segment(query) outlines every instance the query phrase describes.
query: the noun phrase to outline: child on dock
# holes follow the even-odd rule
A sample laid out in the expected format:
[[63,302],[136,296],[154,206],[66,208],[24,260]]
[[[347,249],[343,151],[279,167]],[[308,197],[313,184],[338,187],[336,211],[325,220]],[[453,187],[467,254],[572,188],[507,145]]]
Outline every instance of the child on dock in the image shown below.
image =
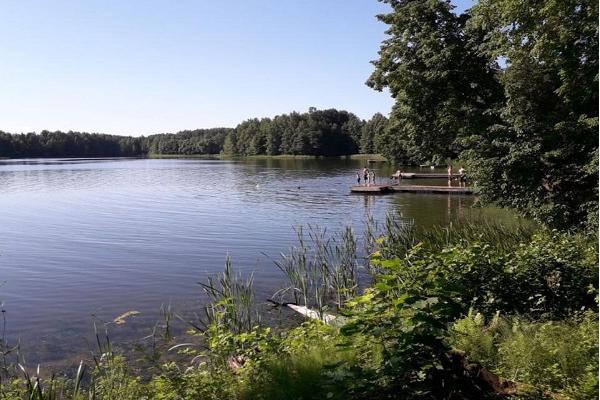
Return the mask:
[[356,175],[357,180],[357,184],[360,185],[361,181],[360,172],[357,172]]

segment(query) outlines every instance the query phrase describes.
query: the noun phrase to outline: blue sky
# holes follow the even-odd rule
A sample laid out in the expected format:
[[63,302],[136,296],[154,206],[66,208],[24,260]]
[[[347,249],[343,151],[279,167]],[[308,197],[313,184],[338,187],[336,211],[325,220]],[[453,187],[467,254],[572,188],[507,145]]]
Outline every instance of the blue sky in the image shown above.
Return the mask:
[[[392,104],[389,94],[376,92],[364,85],[372,69],[369,61],[376,58],[379,44],[384,37],[385,26],[373,17],[388,8],[375,0],[324,0],[134,1],[112,0],[44,1],[13,0],[0,2],[0,130],[17,133],[43,130],[72,130],[136,135],[221,126],[233,126],[247,118],[272,116],[293,111],[306,111],[309,107],[346,109],[368,119],[375,112],[388,113]],[[472,0],[454,1],[459,11],[469,6]]]

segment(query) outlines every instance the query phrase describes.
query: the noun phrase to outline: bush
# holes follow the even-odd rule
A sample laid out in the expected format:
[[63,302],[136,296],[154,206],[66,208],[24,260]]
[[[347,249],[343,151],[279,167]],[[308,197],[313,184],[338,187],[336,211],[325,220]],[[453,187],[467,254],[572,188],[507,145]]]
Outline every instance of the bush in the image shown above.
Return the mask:
[[487,326],[482,315],[471,312],[467,317],[456,322],[451,329],[451,341],[454,346],[466,352],[470,360],[477,361],[503,377],[518,382],[530,384],[574,398],[598,398],[598,313],[589,311],[563,321],[529,322],[516,318],[505,320],[496,316]]
[[152,394],[150,398],[157,400],[178,400],[187,399],[192,400],[196,399],[209,400],[218,400],[237,399],[236,393],[240,384],[239,380],[232,371],[224,369],[215,369],[211,368],[206,364],[202,364],[197,368],[190,368],[182,371],[175,363],[169,363],[163,366],[163,371],[148,384],[148,392]]
[[[519,314],[535,319],[562,319],[575,312],[587,309],[596,309],[595,294],[597,290],[598,278],[597,257],[595,251],[595,245],[582,241],[578,237],[554,232],[536,233],[528,243],[522,243],[514,250],[503,252],[488,244],[475,241],[470,243],[463,242],[457,245],[446,248],[439,252],[421,251],[410,256],[427,261],[427,268],[436,271],[444,276],[444,289],[449,292],[453,292],[455,300],[463,305],[465,312],[471,307],[481,312],[489,319],[497,310],[507,314]],[[411,259],[406,259],[404,263],[412,263]]]
[[530,243],[522,244],[519,249],[507,257],[506,272],[510,277],[510,286],[516,312],[538,318],[557,319],[566,317],[574,312],[586,309],[596,309],[594,294],[598,287],[598,263],[596,249],[597,243],[582,242],[577,236],[553,233],[541,233],[535,235]]
[[[425,395],[437,398],[460,393],[466,396],[484,396],[486,392],[469,392],[477,386],[463,375],[457,375],[449,357],[449,348],[445,338],[449,335],[448,326],[467,313],[470,307],[483,311],[481,316],[473,313],[454,327],[454,340],[489,366],[496,366],[502,377],[513,378],[509,370],[497,362],[508,357],[499,353],[508,352],[520,357],[530,343],[519,347],[516,341],[513,348],[496,345],[498,338],[517,337],[506,333],[509,327],[497,317],[484,330],[484,317],[492,318],[499,311],[506,315],[543,321],[538,327],[544,327],[543,335],[556,342],[568,329],[550,320],[573,316],[581,310],[596,309],[595,297],[598,276],[595,247],[576,236],[549,232],[534,234],[529,242],[517,244],[508,249],[477,241],[469,242],[461,241],[440,251],[424,244],[418,244],[401,257],[392,258],[389,247],[373,254],[371,262],[379,273],[372,287],[349,303],[348,322],[341,330],[348,338],[348,344],[360,357],[350,370],[349,392],[357,398],[387,398],[401,392],[407,398]],[[579,380],[587,382],[592,378],[577,369],[566,373],[574,377],[563,389],[573,387]],[[555,387],[560,375],[550,372],[547,383],[530,377],[526,380],[536,385]],[[574,351],[572,362],[562,358],[565,365],[583,365],[577,361],[583,351]],[[357,339],[372,344],[380,344],[361,351],[356,345]],[[555,365],[539,363],[539,377],[544,376],[544,370]],[[553,339],[550,334],[553,324],[559,325]],[[597,340],[588,343],[597,348]],[[535,343],[543,342],[542,337],[535,339]]]

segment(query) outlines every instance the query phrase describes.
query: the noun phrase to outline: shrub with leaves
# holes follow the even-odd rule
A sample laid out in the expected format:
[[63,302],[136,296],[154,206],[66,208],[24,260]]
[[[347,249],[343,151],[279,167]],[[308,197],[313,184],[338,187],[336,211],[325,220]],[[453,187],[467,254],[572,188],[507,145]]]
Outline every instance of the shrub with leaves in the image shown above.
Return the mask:
[[[448,324],[460,315],[462,308],[455,300],[454,294],[447,289],[445,275],[417,245],[404,259],[379,259],[376,254],[372,261],[382,273],[377,277],[377,282],[362,295],[350,302],[347,314],[349,321],[340,330],[348,339],[347,344],[358,354],[357,364],[349,368],[350,375],[348,391],[355,398],[391,398],[400,392],[406,398],[417,398],[421,396],[443,397],[461,390],[461,385],[468,390],[469,385],[452,376],[451,361],[448,356],[449,348],[444,340]],[[357,345],[363,346],[365,342],[371,345],[361,349]]]
[[518,382],[530,384],[573,398],[598,398],[598,313],[589,311],[562,321],[532,322],[516,318],[505,319],[497,315],[487,325],[482,314],[472,312],[466,317],[453,324],[451,331],[451,343],[457,348],[465,352],[470,360],[477,361],[504,377]]
[[[561,234],[554,232],[542,232],[534,235],[530,242],[521,244],[512,251],[502,251],[488,244],[479,242],[463,242],[439,251],[428,251],[422,250],[418,253],[413,252],[411,257],[428,260],[425,267],[443,276],[445,290],[456,294],[455,300],[464,306],[465,313],[471,306],[490,318],[497,310],[504,313],[526,315],[532,318],[561,319],[577,311],[596,308],[595,295],[597,291],[598,273],[596,252],[593,244],[582,241],[572,235]],[[399,273],[406,274],[411,269],[404,269]]]

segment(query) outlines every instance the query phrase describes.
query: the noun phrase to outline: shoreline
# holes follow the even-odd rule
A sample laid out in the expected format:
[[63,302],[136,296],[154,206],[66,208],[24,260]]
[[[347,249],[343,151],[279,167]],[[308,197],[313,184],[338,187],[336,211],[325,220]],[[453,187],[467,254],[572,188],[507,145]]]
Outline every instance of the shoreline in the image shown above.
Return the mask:
[[107,156],[89,157],[63,156],[59,157],[45,156],[35,156],[11,158],[12,157],[0,157],[0,160],[40,159],[51,159],[64,160],[68,159],[81,160],[126,159],[201,159],[224,160],[260,160],[264,159],[288,160],[296,159],[300,160],[311,159],[339,159],[362,160],[370,160],[378,162],[389,162],[385,157],[380,154],[354,154],[334,156],[298,155],[289,154],[273,155],[232,156],[221,154],[167,154],[149,153],[144,155],[130,156]]

